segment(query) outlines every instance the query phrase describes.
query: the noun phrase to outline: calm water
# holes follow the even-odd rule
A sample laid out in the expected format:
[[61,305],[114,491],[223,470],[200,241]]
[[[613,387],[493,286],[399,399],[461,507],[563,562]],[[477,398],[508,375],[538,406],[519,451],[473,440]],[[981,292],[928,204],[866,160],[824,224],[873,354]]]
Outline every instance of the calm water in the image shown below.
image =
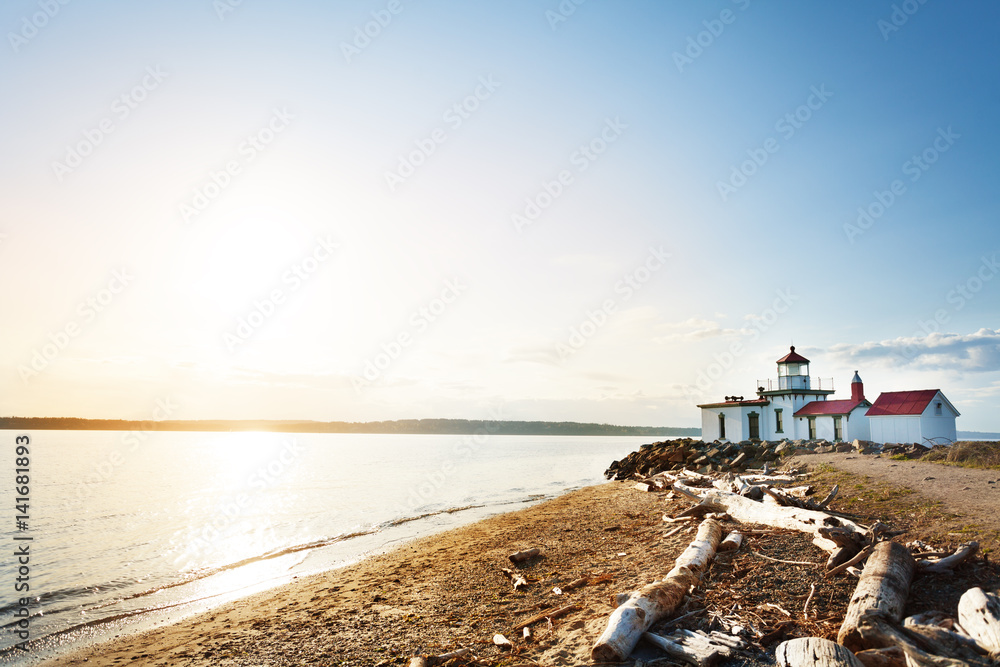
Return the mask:
[[[299,576],[343,565],[402,541],[603,481],[602,472],[611,462],[653,439],[646,437],[460,436],[236,433],[149,433],[37,431],[31,434],[31,506],[28,532],[15,531],[14,493],[9,483],[3,486],[6,545],[21,545],[14,536],[30,536],[31,638],[46,638],[27,655],[20,651],[0,652],[0,663],[26,664],[95,639],[165,623]],[[17,559],[12,554],[0,559],[4,649],[15,644]],[[14,432],[2,430],[5,476],[13,475]]]

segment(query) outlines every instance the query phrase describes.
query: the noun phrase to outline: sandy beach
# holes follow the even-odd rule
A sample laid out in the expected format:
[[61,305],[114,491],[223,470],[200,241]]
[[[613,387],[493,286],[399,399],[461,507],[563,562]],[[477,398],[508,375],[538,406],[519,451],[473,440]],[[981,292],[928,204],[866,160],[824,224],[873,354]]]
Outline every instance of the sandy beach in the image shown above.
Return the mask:
[[[405,664],[415,654],[437,654],[469,646],[483,660],[508,658],[492,645],[492,635],[501,632],[515,639],[512,627],[545,607],[518,614],[522,608],[577,603],[581,610],[556,621],[550,630],[543,621],[536,628],[536,640],[523,655],[545,664],[572,664],[589,660],[589,645],[612,608],[608,600],[614,592],[633,589],[665,569],[691,536],[657,544],[664,507],[662,496],[634,492],[627,483],[617,482],[582,489],[520,511],[498,515],[474,524],[420,539],[343,569],[304,579],[160,629],[107,642],[51,661],[45,665],[287,665],[350,665]],[[508,554],[536,546],[544,553],[520,568],[532,583],[527,592],[515,592],[500,568],[511,567]],[[611,574],[611,582],[582,588],[556,597],[550,589],[588,575]]]
[[[575,491],[547,502],[414,541],[346,568],[304,579],[150,632],[113,640],[52,660],[44,665],[305,665],[406,665],[413,655],[437,655],[468,647],[482,665],[590,665],[590,648],[605,627],[615,593],[631,591],[665,573],[693,536],[693,526],[667,536],[675,526],[662,520],[690,505],[688,500],[634,490],[632,482],[612,482]],[[726,523],[727,529],[739,528],[748,538],[738,553],[719,554],[677,615],[691,613],[684,627],[731,630],[736,625],[750,641],[736,664],[764,664],[780,639],[810,635],[834,638],[856,582],[852,577],[822,578],[822,566],[827,556],[800,534]],[[957,603],[957,596],[971,585],[996,584],[996,567],[978,561],[952,576],[926,575],[908,603],[909,613]],[[516,567],[529,581],[528,589],[515,592],[502,568],[511,568],[509,553],[537,546],[543,554]],[[893,505],[876,508],[883,520],[911,515],[923,503],[918,494],[900,494]],[[523,642],[518,626],[532,617],[570,604],[577,609],[554,620],[534,623],[531,642]],[[497,632],[514,641],[514,652],[499,650],[491,640]],[[590,584],[558,594],[552,590],[585,576]],[[651,660],[659,654],[641,644],[635,655]],[[800,612],[808,595],[812,600],[808,620]]]

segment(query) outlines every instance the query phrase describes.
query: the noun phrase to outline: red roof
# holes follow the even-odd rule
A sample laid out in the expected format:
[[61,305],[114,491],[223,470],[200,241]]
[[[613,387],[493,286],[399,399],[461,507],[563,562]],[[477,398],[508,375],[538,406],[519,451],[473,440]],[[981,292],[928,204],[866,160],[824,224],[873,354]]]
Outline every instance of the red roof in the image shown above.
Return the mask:
[[922,414],[932,399],[939,393],[938,389],[927,390],[890,392],[882,392],[872,406],[867,412],[867,416],[918,415]]
[[809,360],[795,352],[795,347],[790,345],[790,353],[780,359],[775,363],[809,363]]
[[813,401],[805,405],[793,414],[797,417],[804,416],[831,415],[846,415],[860,405],[866,405],[867,401],[864,400],[858,401],[850,399],[842,400],[829,400]]

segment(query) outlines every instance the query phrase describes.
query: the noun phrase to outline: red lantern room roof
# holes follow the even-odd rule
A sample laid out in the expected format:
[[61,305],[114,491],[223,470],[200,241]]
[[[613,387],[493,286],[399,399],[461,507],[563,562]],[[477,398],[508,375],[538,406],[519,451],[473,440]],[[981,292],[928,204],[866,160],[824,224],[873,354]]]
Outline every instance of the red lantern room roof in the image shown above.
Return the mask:
[[809,360],[795,352],[795,346],[790,346],[790,353],[786,355],[777,361],[778,364],[785,363],[809,363]]

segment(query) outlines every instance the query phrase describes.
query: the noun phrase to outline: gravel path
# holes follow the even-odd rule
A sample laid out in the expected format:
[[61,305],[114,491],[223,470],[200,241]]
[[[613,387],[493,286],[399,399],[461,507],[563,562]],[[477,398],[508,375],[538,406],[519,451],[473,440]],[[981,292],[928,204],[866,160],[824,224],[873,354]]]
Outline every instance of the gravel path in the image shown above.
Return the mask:
[[808,466],[811,470],[823,462],[844,471],[882,479],[910,488],[929,499],[940,501],[952,512],[976,518],[977,522],[992,529],[1000,530],[1000,471],[965,468],[920,461],[898,461],[882,456],[842,453],[797,456],[789,460],[793,467]]

